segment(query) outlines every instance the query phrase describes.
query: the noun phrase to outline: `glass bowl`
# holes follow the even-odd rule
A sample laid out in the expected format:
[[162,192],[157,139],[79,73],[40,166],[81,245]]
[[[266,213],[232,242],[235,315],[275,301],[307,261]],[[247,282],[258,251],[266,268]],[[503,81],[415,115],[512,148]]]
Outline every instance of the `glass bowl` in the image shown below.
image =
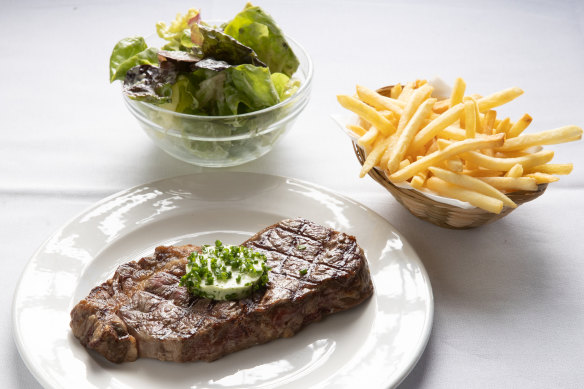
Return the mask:
[[292,78],[300,81],[300,86],[294,95],[276,105],[257,111],[240,115],[218,116],[203,116],[177,113],[149,103],[133,100],[124,95],[124,100],[128,108],[138,121],[143,129],[156,145],[172,156],[187,163],[207,167],[223,167],[239,165],[256,159],[268,153],[285,132],[290,129],[293,123],[308,102],[310,93],[313,70],[311,59],[303,47],[291,38],[285,37],[301,63]]

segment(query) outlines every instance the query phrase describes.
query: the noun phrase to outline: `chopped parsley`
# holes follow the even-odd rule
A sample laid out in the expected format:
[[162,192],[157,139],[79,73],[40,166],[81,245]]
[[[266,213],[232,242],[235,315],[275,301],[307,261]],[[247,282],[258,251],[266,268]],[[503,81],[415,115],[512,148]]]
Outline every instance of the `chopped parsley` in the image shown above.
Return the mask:
[[299,269],[299,274],[302,275],[306,275],[308,271],[309,270],[305,268],[300,270]]
[[251,250],[247,247],[223,245],[221,241],[217,240],[214,246],[204,245],[200,252],[192,252],[188,258],[188,263],[186,267],[186,274],[181,278],[180,285],[187,287],[190,293],[201,297],[219,300],[232,300],[242,298],[263,287],[268,283],[268,269],[265,255]]

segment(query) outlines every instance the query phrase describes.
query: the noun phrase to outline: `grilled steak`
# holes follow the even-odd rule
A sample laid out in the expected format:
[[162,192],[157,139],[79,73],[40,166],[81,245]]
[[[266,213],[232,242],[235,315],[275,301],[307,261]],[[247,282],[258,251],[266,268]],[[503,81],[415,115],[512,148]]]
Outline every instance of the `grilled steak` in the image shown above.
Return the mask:
[[248,298],[236,301],[214,301],[194,296],[178,283],[184,274],[188,255],[200,247],[188,245],[179,247],[163,246],[156,248],[154,255],[119,266],[112,278],[92,290],[88,296],[74,307],[71,313],[71,329],[83,345],[98,352],[113,362],[135,361],[139,356],[179,362],[199,360],[211,361],[233,352],[282,337],[290,337],[306,325],[319,320],[324,316],[353,307],[367,299],[373,292],[368,266],[362,249],[358,246],[354,237],[316,224],[304,219],[289,219],[268,227],[247,240],[243,245],[265,254],[270,268],[269,281],[265,289],[256,291]]

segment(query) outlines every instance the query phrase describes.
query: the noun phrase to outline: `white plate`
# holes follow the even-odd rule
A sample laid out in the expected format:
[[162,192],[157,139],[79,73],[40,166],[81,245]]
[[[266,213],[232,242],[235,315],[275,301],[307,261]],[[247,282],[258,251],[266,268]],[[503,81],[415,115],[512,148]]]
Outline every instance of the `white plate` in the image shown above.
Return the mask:
[[[209,174],[197,174],[163,180],[126,190],[99,202],[59,230],[40,247],[26,267],[16,290],[13,307],[14,336],[23,360],[40,383],[47,388],[267,388],[350,387],[384,388],[398,385],[412,369],[424,349],[431,331],[433,312],[433,298],[427,273],[413,249],[386,220],[360,204],[315,185],[293,179],[258,174],[221,172]],[[305,217],[313,221],[353,235],[366,252],[375,288],[374,296],[358,307],[329,317],[306,328],[292,338],[278,340],[229,355],[214,362],[176,363],[145,359],[117,365],[86,349],[73,337],[69,328],[69,310],[95,286],[110,277],[117,265],[150,254],[158,244],[208,243],[218,239],[228,243],[240,243],[257,231],[280,220],[298,216]]]

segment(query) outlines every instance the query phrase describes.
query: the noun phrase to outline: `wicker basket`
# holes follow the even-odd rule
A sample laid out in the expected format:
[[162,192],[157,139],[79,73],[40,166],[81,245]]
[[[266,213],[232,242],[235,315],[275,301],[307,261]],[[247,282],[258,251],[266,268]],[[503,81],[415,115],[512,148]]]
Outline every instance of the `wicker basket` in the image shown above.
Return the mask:
[[[476,207],[472,208],[462,208],[437,201],[426,196],[417,190],[402,188],[395,185],[388,180],[384,172],[380,171],[376,168],[372,168],[368,173],[371,177],[389,191],[396,199],[400,203],[414,215],[421,219],[442,227],[454,229],[467,229],[481,226],[497,220],[510,213],[514,209],[505,206],[500,214],[491,213]],[[537,191],[517,191],[507,194],[509,198],[519,205],[532,200],[543,194],[547,187],[547,184],[539,184]],[[366,158],[363,149],[353,141],[353,148],[359,161],[362,166]]]

